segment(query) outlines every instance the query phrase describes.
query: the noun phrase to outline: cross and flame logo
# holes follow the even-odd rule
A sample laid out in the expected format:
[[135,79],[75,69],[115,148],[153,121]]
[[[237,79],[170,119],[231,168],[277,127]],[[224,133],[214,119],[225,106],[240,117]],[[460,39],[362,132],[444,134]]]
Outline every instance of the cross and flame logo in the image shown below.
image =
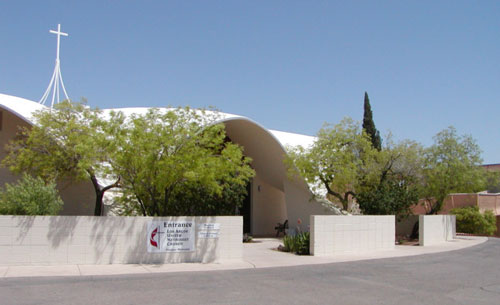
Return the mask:
[[155,238],[158,234],[158,227],[157,227],[151,232],[150,239],[150,244],[155,247],[158,248],[158,242],[159,241],[155,240]]

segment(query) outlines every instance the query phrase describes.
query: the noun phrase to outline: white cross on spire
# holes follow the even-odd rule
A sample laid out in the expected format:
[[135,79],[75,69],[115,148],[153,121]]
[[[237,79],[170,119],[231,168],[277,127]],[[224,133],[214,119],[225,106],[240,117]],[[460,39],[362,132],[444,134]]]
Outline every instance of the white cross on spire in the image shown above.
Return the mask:
[[69,98],[64,86],[64,85],[60,68],[60,62],[59,58],[60,50],[60,36],[68,36],[68,34],[61,31],[61,26],[59,23],[58,25],[57,31],[51,30],[49,32],[57,35],[57,51],[55,68],[52,76],[51,80],[47,89],[42,97],[39,102],[41,104],[45,104],[46,101],[51,91],[52,91],[52,97],[51,108],[54,106],[54,100],[57,104],[60,100],[59,95],[60,92],[59,87],[59,82],[63,90],[65,96],[68,101]]
[[68,36],[68,34],[63,32],[62,33],[60,28],[61,28],[60,24],[58,24],[58,28],[57,31],[51,30],[49,32],[57,35],[57,53],[56,60],[59,60],[60,41],[60,36]]

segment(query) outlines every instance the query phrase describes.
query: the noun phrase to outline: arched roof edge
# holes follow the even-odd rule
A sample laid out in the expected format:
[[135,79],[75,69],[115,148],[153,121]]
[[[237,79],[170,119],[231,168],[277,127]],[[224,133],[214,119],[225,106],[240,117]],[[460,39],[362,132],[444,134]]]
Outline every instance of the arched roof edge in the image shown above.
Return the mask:
[[27,118],[23,115],[16,111],[10,107],[0,104],[0,108],[4,110],[6,110],[13,114],[27,123],[32,126],[34,124],[31,120]]
[[269,135],[270,135],[272,139],[276,142],[277,142],[281,149],[286,155],[288,153],[287,152],[285,148],[281,142],[275,135],[262,125],[255,121],[246,117],[240,116],[236,117],[232,117],[220,119],[215,121],[213,124],[226,123],[224,122],[235,121],[245,121],[250,123],[258,127],[263,130]]

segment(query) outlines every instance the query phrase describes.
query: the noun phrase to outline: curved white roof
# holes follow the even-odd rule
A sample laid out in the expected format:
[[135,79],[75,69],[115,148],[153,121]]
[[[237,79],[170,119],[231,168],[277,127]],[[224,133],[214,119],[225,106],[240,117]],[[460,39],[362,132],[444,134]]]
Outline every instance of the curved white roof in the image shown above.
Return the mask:
[[[258,123],[246,117],[225,113],[219,112],[219,122],[225,123],[227,127],[232,126],[227,130],[234,136],[238,138],[238,141],[247,143],[249,145],[244,145],[254,160],[254,166],[259,168],[268,183],[279,189],[283,188],[282,181],[286,171],[283,165],[282,159],[287,147],[294,147],[301,146],[308,149],[314,142],[316,138],[311,136],[267,129]],[[33,124],[32,115],[35,111],[49,108],[48,107],[26,99],[0,93],[0,107],[13,113],[29,124]],[[144,114],[151,108],[143,107],[132,107],[128,108],[103,109],[104,114],[112,111],[121,111],[127,116],[134,114]],[[319,185],[309,185],[310,190],[321,196],[324,192]]]
[[269,130],[281,143],[284,147],[291,146],[291,147],[302,146],[305,148],[312,146],[312,145],[316,139],[316,137],[305,135],[286,132],[273,130]]
[[32,123],[32,113],[39,110],[46,108],[46,106],[40,104],[26,99],[9,95],[1,94],[0,92],[0,107],[7,109],[12,112],[18,115],[22,119],[28,122],[28,123]]
[[[32,124],[32,116],[33,112],[47,108],[47,107],[36,102],[22,98],[0,93],[0,107],[4,108],[18,115],[22,119]],[[273,130],[271,130],[264,128],[270,132],[280,143],[284,147],[290,146],[294,147],[298,146],[309,147],[315,141],[315,137],[304,135]],[[145,114],[149,108],[147,107],[131,107],[127,108],[102,109],[106,112],[111,111],[122,111],[125,115],[138,114]],[[254,122],[250,119],[242,116],[220,112],[221,118],[221,122],[234,119],[242,119]]]

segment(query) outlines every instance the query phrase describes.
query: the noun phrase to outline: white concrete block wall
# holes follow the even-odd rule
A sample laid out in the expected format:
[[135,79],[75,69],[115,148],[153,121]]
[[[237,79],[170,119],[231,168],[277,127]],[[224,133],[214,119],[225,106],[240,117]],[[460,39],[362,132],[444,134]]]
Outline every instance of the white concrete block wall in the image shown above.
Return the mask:
[[456,237],[456,215],[419,215],[419,242],[420,246],[427,246],[444,242],[452,240]]
[[311,215],[310,220],[311,236],[310,251],[313,256],[329,256],[339,254],[347,254],[381,250],[394,249],[395,245],[395,218],[393,215],[385,216],[348,216],[326,215]]
[[[119,217],[111,216],[105,217],[83,216],[0,216],[0,265],[40,265],[75,264],[152,263],[211,262],[228,259],[241,259],[243,248],[242,242],[243,222],[242,216],[175,217]],[[147,253],[147,227],[149,222],[163,220],[188,221],[195,220],[195,252],[170,253]],[[199,239],[197,224],[201,223],[220,223],[220,232],[218,238]]]

